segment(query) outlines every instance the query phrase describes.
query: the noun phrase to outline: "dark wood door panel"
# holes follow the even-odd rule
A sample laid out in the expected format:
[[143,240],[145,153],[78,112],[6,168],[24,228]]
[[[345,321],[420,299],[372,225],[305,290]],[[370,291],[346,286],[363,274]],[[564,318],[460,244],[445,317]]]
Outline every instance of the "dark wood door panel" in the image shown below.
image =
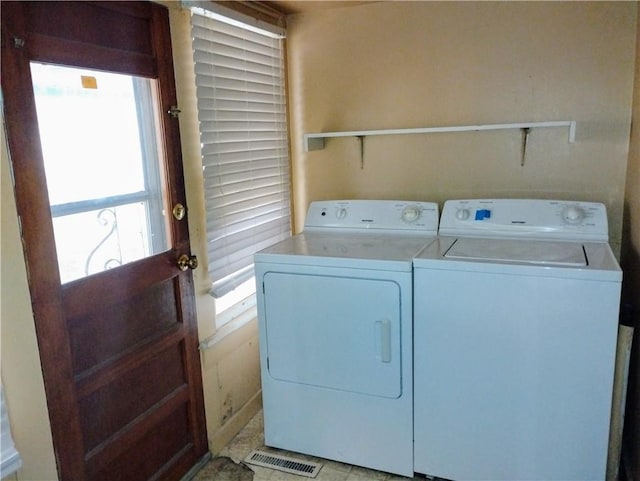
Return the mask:
[[165,299],[175,299],[178,295],[174,278],[151,286],[137,293],[134,297],[109,305],[107,309],[98,307],[83,316],[69,319],[68,326],[73,355],[73,370],[75,375],[80,376],[85,372],[96,368],[120,358],[134,348],[148,342],[155,340],[159,336],[168,334],[170,329],[177,324],[181,324],[182,320],[175,303],[167,303]]
[[116,444],[108,445],[103,449],[90,453],[87,459],[87,479],[91,481],[135,481],[157,479],[178,479],[172,472],[178,468],[186,468],[185,471],[197,461],[196,450],[189,429],[189,408],[187,402],[174,405],[168,405],[168,409],[162,410],[163,417],[156,417],[153,424],[148,422],[130,431],[127,441],[128,449],[118,449]]
[[[77,281],[73,281],[62,286],[63,302],[64,308],[70,319],[85,316],[92,311],[129,299],[156,283],[178,278],[180,273],[177,267],[177,252],[173,250],[120,266],[117,270],[108,270]],[[126,276],[126,282],[122,281],[122,276]]]
[[[153,13],[151,4],[143,2],[90,2],[57,1],[53,2],[23,2],[25,13],[30,19],[29,25],[30,37],[27,46],[33,60],[45,62],[84,67],[134,74],[149,77],[157,77],[157,58],[154,44],[152,43]],[[100,28],[85,28],[96,23]],[[70,23],[63,19],[74,19]]]
[[59,475],[62,481],[111,480],[179,480],[208,450],[206,434],[192,272],[180,272],[175,264],[179,254],[190,254],[188,224],[168,217],[166,226],[170,239],[169,251],[62,285],[58,271],[57,254],[29,62],[38,61],[156,78],[158,110],[163,115],[160,121],[164,145],[158,161],[166,175],[164,187],[168,207],[185,201],[178,121],[165,114],[176,101],[167,8],[151,2],[13,2],[2,3],[2,82],[8,142],[14,171],[16,199],[29,275],[29,284]]
[[[172,396],[178,389],[187,387],[188,380],[185,375],[185,367],[183,363],[183,347],[181,342],[172,346],[118,377],[109,383],[79,399],[79,408],[85,448],[87,453],[103,442],[107,440],[119,431],[125,429],[156,406]],[[157,381],[150,385],[146,381],[151,377]]]
[[[76,397],[82,398],[108,384],[119,377],[163,352],[167,347],[180,342],[184,342],[186,338],[184,326],[177,325],[169,331],[169,332],[142,346],[138,346],[123,356],[102,365],[95,369],[85,372],[80,375],[74,377]],[[187,353],[183,353],[187,359],[188,357]]]
[[[36,6],[32,3],[25,3],[33,30],[39,34],[62,40],[68,40],[73,42],[89,44],[92,48],[101,47],[150,56],[154,55],[153,46],[150,35],[151,3],[138,3],[132,6],[127,6],[125,2],[95,2],[55,1]],[[96,30],[86,28],[86,25],[97,23],[102,27]],[[64,18],[75,18],[73,23],[63,22]]]

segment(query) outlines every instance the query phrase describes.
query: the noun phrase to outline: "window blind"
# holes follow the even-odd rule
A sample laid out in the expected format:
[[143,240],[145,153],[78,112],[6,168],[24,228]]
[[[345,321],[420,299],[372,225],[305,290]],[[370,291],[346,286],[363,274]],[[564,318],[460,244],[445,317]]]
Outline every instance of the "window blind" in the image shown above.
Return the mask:
[[220,297],[253,275],[253,253],[290,235],[290,185],[282,39],[272,35],[264,34],[192,12],[192,32],[205,195],[209,269],[214,297]]

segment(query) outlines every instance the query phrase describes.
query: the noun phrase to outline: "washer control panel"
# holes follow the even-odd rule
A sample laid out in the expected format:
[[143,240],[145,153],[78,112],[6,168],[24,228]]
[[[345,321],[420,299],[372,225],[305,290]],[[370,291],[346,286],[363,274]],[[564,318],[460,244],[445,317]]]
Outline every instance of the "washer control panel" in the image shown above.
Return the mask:
[[350,230],[369,230],[412,231],[419,233],[436,235],[438,227],[438,216],[439,212],[437,203],[417,201],[369,200],[333,200],[331,201],[315,201],[310,204],[305,221],[305,230],[337,229]]
[[480,236],[495,237],[525,237],[533,239],[554,239],[608,241],[608,224],[606,210],[604,204],[591,202],[526,199],[465,199],[446,201],[442,213],[439,230],[440,235]]

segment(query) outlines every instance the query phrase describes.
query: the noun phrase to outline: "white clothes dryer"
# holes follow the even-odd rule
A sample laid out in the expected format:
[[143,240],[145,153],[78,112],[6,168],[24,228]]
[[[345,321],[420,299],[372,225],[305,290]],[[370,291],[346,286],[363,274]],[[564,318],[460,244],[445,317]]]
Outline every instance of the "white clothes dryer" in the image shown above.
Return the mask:
[[440,223],[439,240],[428,246],[414,261],[414,324],[415,472],[453,480],[558,480],[605,480],[622,272],[608,244],[608,227],[605,207],[598,203],[501,199],[446,201]]
[[303,232],[255,254],[258,306],[263,407],[266,445],[407,476],[413,476],[412,306],[412,259],[425,245],[436,240],[439,207],[434,203],[398,201],[351,201],[315,201],[309,207]]

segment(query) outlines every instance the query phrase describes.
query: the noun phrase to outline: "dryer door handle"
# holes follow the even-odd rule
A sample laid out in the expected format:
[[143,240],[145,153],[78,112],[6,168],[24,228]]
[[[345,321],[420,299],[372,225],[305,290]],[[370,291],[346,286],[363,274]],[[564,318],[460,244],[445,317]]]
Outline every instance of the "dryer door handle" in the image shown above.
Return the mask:
[[375,321],[376,329],[376,339],[377,355],[381,362],[387,363],[391,362],[391,321],[387,319],[382,320]]

